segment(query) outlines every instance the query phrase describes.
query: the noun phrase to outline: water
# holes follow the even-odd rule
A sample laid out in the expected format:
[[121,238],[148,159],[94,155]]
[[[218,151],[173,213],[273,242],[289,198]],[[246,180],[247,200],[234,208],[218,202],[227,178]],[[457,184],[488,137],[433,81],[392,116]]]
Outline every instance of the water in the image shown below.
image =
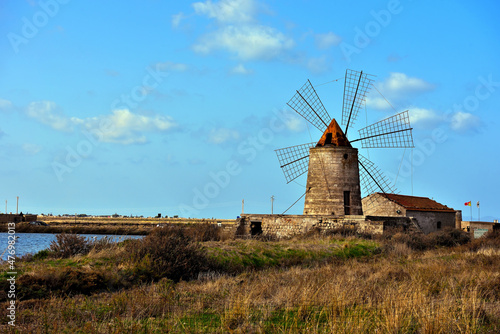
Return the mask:
[[[49,248],[52,241],[56,240],[56,234],[46,233],[16,233],[15,254],[18,257],[31,253],[36,253],[41,250]],[[144,236],[130,235],[101,235],[85,234],[84,236],[89,239],[94,239],[98,240],[107,237],[116,242],[128,239],[136,239]],[[2,260],[7,260],[8,256],[7,252],[8,242],[8,233],[0,233],[0,254]]]

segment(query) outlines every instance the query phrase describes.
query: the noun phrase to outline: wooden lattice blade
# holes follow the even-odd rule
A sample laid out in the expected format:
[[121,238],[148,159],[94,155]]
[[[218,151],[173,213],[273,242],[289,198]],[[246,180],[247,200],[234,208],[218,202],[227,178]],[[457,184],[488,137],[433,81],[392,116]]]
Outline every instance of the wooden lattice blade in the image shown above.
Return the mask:
[[371,75],[353,70],[347,69],[345,78],[342,117],[342,125],[346,126],[345,134],[347,135],[348,128],[353,125],[357,118],[359,112],[365,100],[365,97],[371,86],[373,80]]
[[317,143],[308,143],[306,144],[298,145],[281,149],[275,150],[281,167],[285,176],[287,183],[289,183],[307,171],[309,162],[309,149],[315,146]]
[[289,106],[300,115],[322,132],[326,129],[331,118],[322,103],[310,81],[308,80],[296,93],[287,104]]
[[360,183],[363,190],[365,196],[369,195],[376,192],[389,193],[394,193],[396,189],[391,186],[387,177],[376,167],[374,163],[365,157],[358,153],[358,157],[360,176]]
[[360,138],[352,141],[351,142],[361,141],[362,147],[365,148],[410,148],[414,147],[413,140],[408,111],[405,111],[385,119],[359,130]]

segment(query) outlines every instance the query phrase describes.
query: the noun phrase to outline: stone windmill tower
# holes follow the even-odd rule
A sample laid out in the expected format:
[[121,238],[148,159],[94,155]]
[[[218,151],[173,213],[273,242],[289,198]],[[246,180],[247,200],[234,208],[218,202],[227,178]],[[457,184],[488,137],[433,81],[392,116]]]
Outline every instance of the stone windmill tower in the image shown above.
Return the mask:
[[360,141],[363,148],[405,148],[413,147],[412,131],[407,110],[359,130],[360,138],[349,141],[347,134],[349,129],[354,123],[372,83],[371,75],[347,69],[345,78],[342,117],[342,125],[346,125],[343,131],[335,119],[330,117],[309,80],[295,94],[288,103],[289,106],[323,133],[319,141],[275,150],[288,183],[308,171],[305,196],[304,215],[362,215],[361,188],[369,195],[374,192],[393,193],[394,189],[389,184],[388,180],[372,162],[358,153],[358,149],[351,144]]

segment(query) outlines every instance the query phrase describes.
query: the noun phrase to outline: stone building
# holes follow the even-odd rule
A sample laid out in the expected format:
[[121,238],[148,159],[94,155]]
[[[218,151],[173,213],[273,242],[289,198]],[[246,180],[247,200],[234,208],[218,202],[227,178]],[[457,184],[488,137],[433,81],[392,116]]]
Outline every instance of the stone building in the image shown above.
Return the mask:
[[461,224],[460,228],[466,232],[470,232],[473,237],[476,238],[480,237],[486,233],[492,230],[500,230],[500,224],[497,222],[475,221],[462,221]]
[[388,216],[413,218],[424,233],[431,233],[446,227],[450,227],[454,228],[460,224],[461,220],[461,211],[455,210],[426,197],[408,196],[404,195],[392,194],[374,193],[362,199],[363,204],[364,214],[372,216]]

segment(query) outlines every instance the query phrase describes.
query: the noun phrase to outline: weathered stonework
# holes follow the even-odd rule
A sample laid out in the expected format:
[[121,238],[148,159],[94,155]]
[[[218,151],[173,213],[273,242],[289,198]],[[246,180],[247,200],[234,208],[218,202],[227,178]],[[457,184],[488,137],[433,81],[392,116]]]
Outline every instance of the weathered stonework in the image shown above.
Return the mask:
[[401,227],[405,230],[415,230],[415,224],[410,218],[404,217],[382,217],[360,216],[344,216],[304,215],[273,215],[243,214],[238,222],[239,226],[238,230],[240,236],[260,235],[273,236],[279,238],[285,238],[294,236],[304,234],[313,229],[317,229],[324,231],[346,227],[355,229],[359,232],[374,234],[381,234],[387,229],[391,227]]
[[310,148],[309,163],[304,210],[304,215],[326,215],[330,216],[337,215],[362,215],[361,197],[359,176],[358,157],[358,150],[351,147],[342,147],[330,145],[320,147]]
[[[461,213],[445,206],[430,199],[422,197],[408,196],[389,194],[385,195],[383,194],[375,193],[363,199],[363,206],[366,214],[374,216],[382,216],[403,217],[414,218],[419,227],[423,233],[429,233],[434,232],[446,227],[456,228],[457,224],[457,220],[461,218]],[[391,199],[392,197],[405,200],[406,206]]]

